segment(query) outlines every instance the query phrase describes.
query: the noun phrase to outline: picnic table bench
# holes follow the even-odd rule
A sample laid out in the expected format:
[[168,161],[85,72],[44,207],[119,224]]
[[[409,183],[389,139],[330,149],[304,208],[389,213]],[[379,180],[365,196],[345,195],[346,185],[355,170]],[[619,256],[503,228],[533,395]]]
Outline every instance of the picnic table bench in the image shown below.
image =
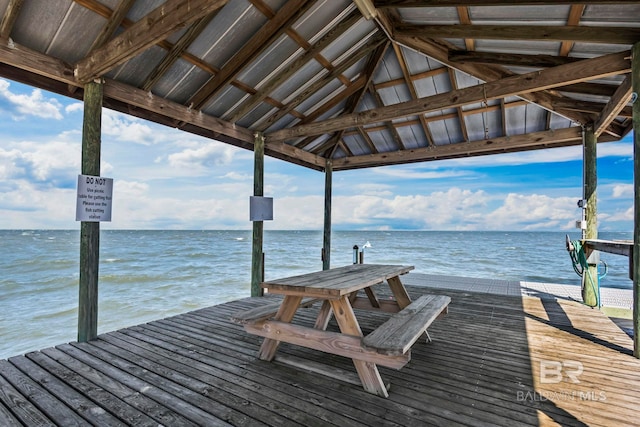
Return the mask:
[[[351,358],[365,390],[388,398],[388,390],[379,373],[377,365],[400,369],[410,361],[410,349],[421,336],[429,340],[427,329],[437,317],[447,312],[450,296],[423,295],[412,302],[399,276],[413,270],[413,266],[357,264],[343,267],[264,282],[260,285],[270,293],[285,295],[281,303],[270,303],[237,313],[232,317],[232,321],[243,325],[246,331],[265,338],[261,346],[258,357],[263,360],[273,360],[280,342],[285,342]],[[389,319],[368,335],[364,337],[353,308],[384,311],[392,314]],[[323,301],[313,328],[291,323],[298,308]],[[371,286],[387,281],[393,295],[393,300],[379,300]],[[333,315],[341,332],[326,331],[327,325]],[[365,290],[365,297],[357,295],[360,290]]]

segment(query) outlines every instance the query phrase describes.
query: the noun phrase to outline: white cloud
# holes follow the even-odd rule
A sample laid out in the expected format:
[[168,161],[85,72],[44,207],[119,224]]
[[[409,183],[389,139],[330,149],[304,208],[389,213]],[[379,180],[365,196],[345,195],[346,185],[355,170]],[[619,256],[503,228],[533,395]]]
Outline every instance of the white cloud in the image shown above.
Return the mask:
[[75,221],[75,189],[61,189],[48,186],[42,186],[22,180],[13,180],[12,188],[5,191],[0,191],[0,228],[12,229],[21,228],[33,228],[37,229],[52,228],[73,228]]
[[615,198],[620,198],[633,197],[634,195],[634,188],[633,184],[618,184],[613,186],[612,193],[612,197]]
[[[607,222],[620,221],[634,221],[634,206],[632,205],[627,209],[623,211],[617,211],[612,214],[607,216],[602,219]],[[599,220],[601,215],[598,215]]]
[[425,195],[416,195],[388,197],[362,195],[339,197],[334,204],[334,219],[335,223],[367,225],[374,222],[388,221],[391,226],[396,221],[410,221],[425,229],[445,229],[467,227],[477,223],[481,217],[479,213],[486,205],[489,199],[483,191],[475,192],[454,187],[445,192],[440,191]]
[[529,195],[510,193],[504,200],[502,206],[487,215],[487,229],[507,230],[516,229],[528,230],[537,229],[567,228],[566,224],[571,224],[571,220],[577,219],[578,211],[573,197],[561,197],[553,198],[546,195],[535,194]]
[[17,114],[14,114],[14,119],[19,120],[24,118],[24,116],[34,116],[47,119],[51,119],[62,120],[63,116],[60,111],[62,107],[61,103],[54,98],[44,99],[43,92],[39,89],[33,89],[30,95],[13,93],[10,89],[10,84],[7,80],[0,79],[0,96],[8,100],[15,108]]
[[81,155],[79,145],[61,141],[53,141],[47,144],[25,141],[27,142],[12,143],[13,148],[9,150],[0,149],[0,176],[5,179],[31,177],[37,181],[51,180],[61,175],[67,178],[78,174],[80,170]]
[[167,158],[169,163],[172,167],[192,169],[201,173],[215,167],[230,164],[234,156],[234,148],[215,141],[210,141],[205,143],[201,143],[197,148],[187,148],[180,152],[171,154]]
[[103,136],[113,137],[115,140],[123,142],[132,142],[144,145],[150,145],[156,143],[159,138],[162,138],[162,133],[155,133],[147,123],[139,119],[111,110],[103,109],[102,120],[102,130]]
[[426,180],[459,177],[475,174],[470,171],[449,169],[441,170],[424,170],[424,167],[409,166],[401,167],[395,167],[387,167],[375,168],[372,172],[385,176],[407,180],[416,179]]

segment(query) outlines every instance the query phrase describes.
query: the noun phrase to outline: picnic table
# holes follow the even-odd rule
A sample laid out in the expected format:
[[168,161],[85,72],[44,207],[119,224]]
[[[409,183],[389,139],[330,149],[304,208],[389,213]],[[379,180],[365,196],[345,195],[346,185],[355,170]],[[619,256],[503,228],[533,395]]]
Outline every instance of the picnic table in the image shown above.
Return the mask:
[[[398,265],[356,264],[342,267],[274,280],[266,281],[260,285],[270,293],[284,295],[282,302],[265,304],[236,314],[231,318],[234,322],[242,324],[247,332],[264,337],[258,356],[261,360],[273,361],[281,341],[351,358],[365,391],[388,398],[388,388],[381,378],[377,365],[399,369],[409,363],[411,346],[422,336],[430,340],[427,329],[437,317],[447,312],[450,297],[441,295],[424,295],[412,302],[399,277],[414,269],[414,266]],[[392,314],[389,320],[364,337],[353,308],[384,311]],[[317,302],[322,302],[313,328],[292,323],[296,310]],[[393,295],[393,300],[379,299],[372,286],[386,281]],[[326,331],[331,316],[336,319],[340,332]],[[363,289],[366,296],[357,295]]]

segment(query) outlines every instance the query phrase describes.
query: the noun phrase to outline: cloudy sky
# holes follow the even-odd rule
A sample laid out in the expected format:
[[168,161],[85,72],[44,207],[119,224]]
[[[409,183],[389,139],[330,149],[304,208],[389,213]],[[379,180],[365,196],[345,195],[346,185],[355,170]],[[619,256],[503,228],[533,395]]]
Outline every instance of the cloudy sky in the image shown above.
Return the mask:
[[[334,173],[333,228],[337,230],[419,229],[430,230],[524,230],[575,231],[574,224],[581,215],[576,203],[582,194],[582,156],[580,146],[550,150],[368,169]],[[102,223],[102,229],[249,229],[248,200],[253,190],[253,153],[230,146],[105,109],[103,115],[102,176],[114,179],[112,223]],[[0,78],[0,229],[77,229],[79,224],[75,222],[76,185],[81,159],[82,103]],[[265,161],[265,195],[274,198],[274,221],[266,222],[265,229],[323,229],[324,174],[267,157]],[[632,145],[630,134],[623,142],[599,145],[598,180],[600,230],[633,231],[633,172]]]

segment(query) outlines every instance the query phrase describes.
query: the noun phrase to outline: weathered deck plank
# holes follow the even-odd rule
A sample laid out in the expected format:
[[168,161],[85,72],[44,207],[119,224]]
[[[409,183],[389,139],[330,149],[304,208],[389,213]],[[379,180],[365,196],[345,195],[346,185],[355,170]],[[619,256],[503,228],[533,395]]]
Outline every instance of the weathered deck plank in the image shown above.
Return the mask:
[[[236,311],[251,308],[263,301],[244,299],[101,335],[98,340],[84,344],[72,343],[0,361],[0,425],[232,425],[378,426],[434,425],[515,426],[538,425],[634,425],[640,415],[640,362],[631,355],[632,341],[605,316],[575,302],[436,290],[452,297],[448,315],[430,326],[433,342],[413,345],[411,362],[400,370],[380,368],[381,375],[392,384],[388,400],[365,392],[361,386],[275,361],[269,363],[255,358],[262,339],[249,334],[228,319]],[[351,373],[355,371],[350,359],[285,344],[278,351],[285,357]],[[365,335],[389,318],[389,313],[356,311]],[[300,309],[293,322],[313,326],[318,306]],[[433,290],[406,286],[413,297]],[[390,297],[387,285],[376,290],[381,301]],[[331,321],[327,330],[336,330],[335,321]],[[561,364],[563,370],[544,369]],[[578,382],[570,381],[574,373]]]

